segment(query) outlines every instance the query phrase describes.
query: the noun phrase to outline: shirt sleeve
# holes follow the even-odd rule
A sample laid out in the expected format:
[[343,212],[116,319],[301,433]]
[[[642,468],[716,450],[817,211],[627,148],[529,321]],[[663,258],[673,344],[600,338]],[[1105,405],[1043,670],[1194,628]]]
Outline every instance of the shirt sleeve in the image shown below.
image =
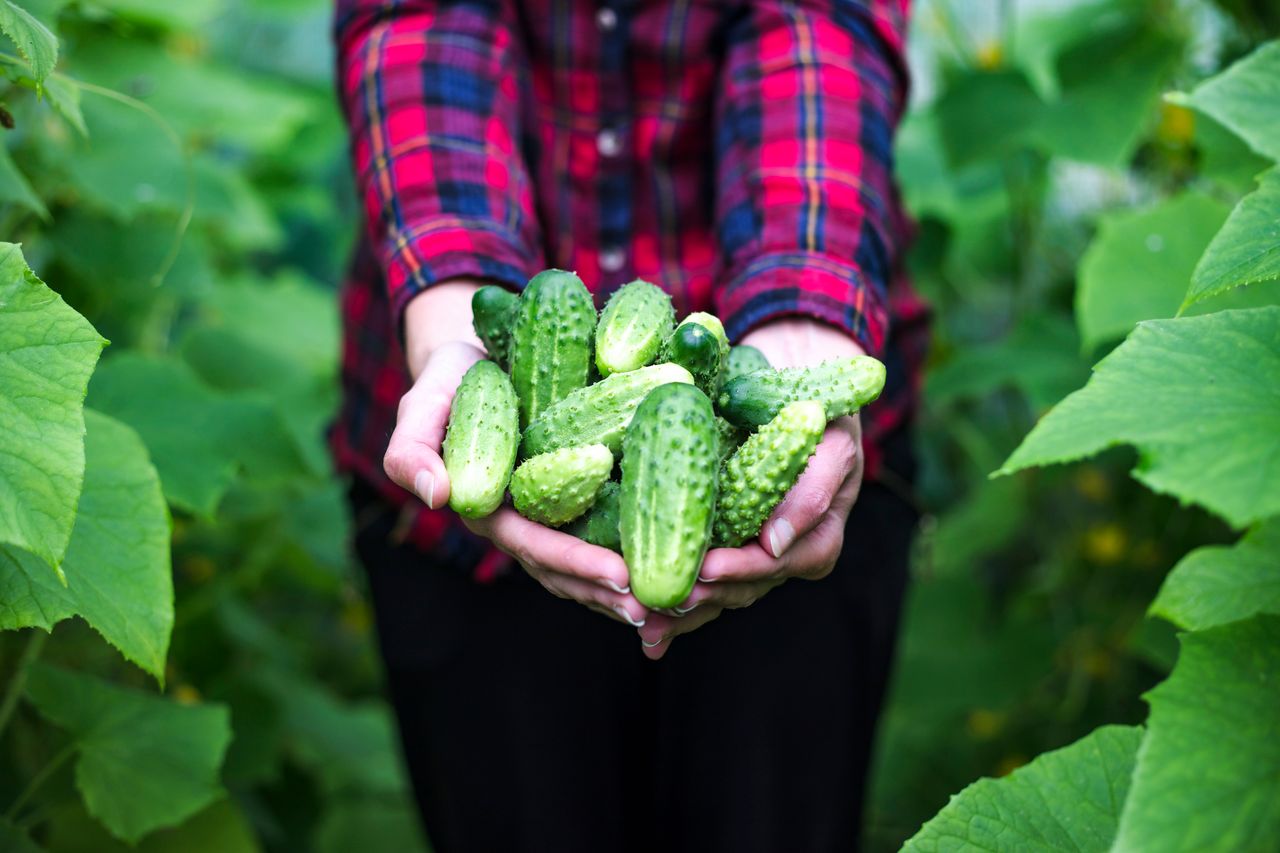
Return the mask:
[[717,230],[725,271],[716,293],[717,308],[734,340],[767,320],[787,315],[812,317],[847,330],[868,353],[880,355],[888,332],[887,287],[904,232],[892,180],[892,138],[905,103],[908,82],[904,58],[907,0],[754,0],[728,30],[727,56],[716,107]]
[[338,0],[335,23],[339,96],[350,130],[354,172],[374,251],[383,271],[397,328],[404,308],[412,297],[438,281],[466,276],[522,287],[530,269],[541,268],[540,245],[530,178],[521,156],[519,114],[522,56],[512,32],[510,2],[475,3],[452,0]]

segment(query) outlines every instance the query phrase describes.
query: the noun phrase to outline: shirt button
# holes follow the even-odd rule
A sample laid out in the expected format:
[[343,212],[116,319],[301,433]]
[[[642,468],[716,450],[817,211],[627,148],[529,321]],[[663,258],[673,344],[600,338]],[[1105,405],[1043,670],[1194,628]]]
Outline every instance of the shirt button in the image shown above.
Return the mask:
[[625,250],[620,247],[614,246],[603,249],[600,253],[598,259],[601,270],[608,273],[616,273],[622,269],[626,261],[626,255]]
[[602,7],[597,11],[596,20],[598,28],[605,33],[611,32],[617,27],[617,14],[612,8],[606,7]]
[[615,131],[611,129],[605,129],[600,131],[597,137],[597,147],[599,152],[603,157],[610,158],[615,157],[622,152],[622,141],[620,135]]

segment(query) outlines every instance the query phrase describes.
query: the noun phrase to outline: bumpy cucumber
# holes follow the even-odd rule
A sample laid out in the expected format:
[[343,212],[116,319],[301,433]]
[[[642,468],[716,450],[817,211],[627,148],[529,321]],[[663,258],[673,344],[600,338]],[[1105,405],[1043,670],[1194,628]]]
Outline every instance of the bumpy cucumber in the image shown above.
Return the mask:
[[587,385],[591,358],[591,340],[597,318],[591,296],[579,278],[574,274],[558,270],[547,270],[532,278],[522,293],[512,332],[511,377],[519,399],[521,425],[525,426],[545,409],[571,392]]
[[655,388],[668,383],[693,384],[693,378],[688,371],[676,364],[660,364],[612,375],[593,385],[574,391],[545,411],[525,429],[521,447],[523,455],[527,457],[566,447],[597,443],[603,444],[616,454],[621,450],[623,434],[641,401]]
[[740,376],[771,368],[768,360],[760,350],[750,345],[740,345],[730,348],[724,382],[728,383]]
[[477,290],[472,299],[473,326],[491,359],[505,369],[509,366],[512,328],[521,302],[519,296],[499,286],[489,285]]
[[619,288],[610,298],[601,313],[596,332],[595,362],[602,377],[643,367],[656,360],[674,325],[674,309],[669,295],[655,285],[642,280],[635,280]]
[[885,367],[877,359],[867,356],[858,356],[824,363],[813,367],[761,371],[736,378],[726,384],[718,400],[719,413],[737,426],[750,427],[769,423],[787,403],[802,400],[813,400],[822,404],[828,420],[853,413],[879,396],[885,381]]
[[594,504],[589,511],[566,527],[565,531],[591,544],[620,552],[621,542],[619,527],[620,503],[620,486],[617,481],[609,481],[601,489]]
[[514,465],[519,436],[516,394],[509,379],[500,366],[488,361],[478,361],[465,373],[455,396],[443,445],[443,459],[450,482],[449,506],[462,516],[477,518],[489,515],[500,505]]
[[653,391],[640,406],[626,432],[623,447],[620,522],[622,553],[629,569],[631,589],[638,600],[649,607],[674,607],[686,599],[697,577],[709,541],[717,491],[717,440],[714,416],[709,399],[692,385],[668,384]]
[[684,367],[693,375],[695,386],[713,398],[718,390],[722,363],[719,343],[714,334],[701,324],[684,322],[672,334],[668,347],[668,358],[670,362]]
[[515,507],[520,514],[533,521],[551,526],[564,524],[580,516],[592,506],[601,488],[609,478],[614,462],[613,456],[605,446],[597,444],[581,447],[567,448],[536,456],[523,462],[512,475],[510,489]]
[[735,452],[748,436],[748,432],[730,423],[722,417],[717,416],[716,421],[718,444],[718,457],[722,462]]
[[798,401],[784,405],[777,416],[753,435],[725,462],[721,475],[721,485],[715,517],[713,542],[716,547],[737,547],[758,534],[763,524],[801,474],[825,430],[827,419],[821,404],[813,401]]

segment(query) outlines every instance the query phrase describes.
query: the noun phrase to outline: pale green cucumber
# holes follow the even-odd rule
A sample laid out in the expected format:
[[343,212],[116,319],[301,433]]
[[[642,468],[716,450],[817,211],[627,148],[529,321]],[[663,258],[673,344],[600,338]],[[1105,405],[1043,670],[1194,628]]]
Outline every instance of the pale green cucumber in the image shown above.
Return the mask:
[[532,457],[516,468],[511,478],[510,489],[516,510],[528,519],[549,526],[559,526],[579,517],[591,507],[614,467],[614,459],[608,448],[599,443],[582,447],[566,448]]
[[626,432],[623,445],[620,522],[622,552],[629,570],[631,591],[643,605],[653,608],[675,607],[687,598],[697,578],[709,542],[717,489],[718,468],[716,427],[710,400],[692,385],[670,384],[659,387],[644,399]]
[[521,426],[527,425],[545,409],[575,390],[587,385],[591,360],[591,342],[596,320],[596,314],[591,296],[579,278],[574,274],[558,270],[547,270],[532,278],[522,293],[512,332],[511,377],[519,399]]
[[827,362],[811,367],[759,371],[735,378],[726,384],[718,400],[718,412],[733,424],[744,427],[758,426],[770,422],[787,403],[803,400],[813,400],[822,404],[828,420],[853,413],[879,396],[885,381],[885,367],[879,360],[868,356],[857,356]]
[[648,365],[657,359],[674,326],[674,312],[670,296],[659,287],[643,280],[635,280],[619,288],[609,299],[601,313],[595,336],[595,361],[601,376],[606,377],[614,373],[630,371]]
[[506,373],[492,361],[478,361],[465,373],[454,398],[443,446],[443,459],[449,479],[450,490],[449,505],[460,515],[472,518],[487,516],[500,506],[514,465],[519,436],[517,400],[514,389]]
[[616,454],[621,450],[623,434],[641,401],[655,388],[668,383],[692,384],[693,378],[686,369],[674,364],[660,364],[612,375],[593,385],[575,391],[547,409],[525,429],[521,447],[522,455],[528,457],[560,448],[598,443],[603,444]]

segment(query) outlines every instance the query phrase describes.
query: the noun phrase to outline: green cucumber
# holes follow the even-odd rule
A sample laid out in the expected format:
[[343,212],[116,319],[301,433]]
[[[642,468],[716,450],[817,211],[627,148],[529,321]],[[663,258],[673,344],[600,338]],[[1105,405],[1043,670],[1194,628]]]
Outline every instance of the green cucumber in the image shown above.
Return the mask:
[[731,348],[729,352],[726,373],[723,381],[727,383],[738,377],[770,368],[770,364],[764,354],[758,348],[748,345],[739,345]]
[[601,488],[595,503],[588,512],[563,529],[569,533],[591,544],[618,552],[622,549],[619,527],[620,503],[620,484],[615,481],[609,481]]
[[692,374],[696,386],[710,397],[714,397],[719,390],[724,361],[724,354],[719,340],[714,333],[702,324],[686,320],[679,325],[671,336],[667,349],[667,357],[670,362],[683,366]]
[[595,444],[582,447],[566,448],[530,458],[516,468],[511,478],[510,489],[516,510],[530,520],[550,526],[559,526],[579,517],[591,507],[614,467],[614,457],[604,445]]
[[688,384],[665,384],[645,397],[626,432],[623,445],[620,520],[621,550],[628,567],[632,592],[641,603],[650,608],[675,607],[687,598],[697,578],[709,542],[716,499],[718,474],[716,426],[710,400],[700,391]]
[[621,451],[623,435],[641,401],[655,388],[668,383],[692,384],[693,378],[686,369],[674,364],[660,364],[612,375],[595,384],[575,391],[547,409],[525,429],[521,447],[522,454],[527,457],[566,447],[597,443],[603,444],[615,453]]
[[652,363],[657,359],[674,326],[674,312],[670,296],[656,285],[638,279],[619,288],[609,299],[601,313],[596,332],[595,362],[602,377],[637,369]]
[[749,435],[747,431],[733,425],[717,414],[716,421],[718,444],[718,457],[722,462],[735,452]]
[[443,459],[450,483],[449,505],[461,516],[477,518],[489,515],[501,504],[514,465],[519,436],[516,394],[508,376],[498,365],[489,361],[478,361],[465,372],[454,398],[443,445]]
[[571,392],[588,384],[592,338],[597,315],[590,294],[576,275],[558,270],[547,270],[533,277],[523,291],[512,331],[511,376],[518,397],[522,428],[533,420],[545,409]]
[[823,363],[812,367],[760,371],[736,378],[726,384],[718,400],[718,412],[735,425],[748,428],[769,423],[787,403],[802,400],[813,400],[822,404],[828,420],[853,413],[879,396],[885,381],[885,368],[881,362],[869,356],[857,356]]
[[777,416],[753,435],[724,463],[714,525],[713,542],[716,547],[737,547],[759,534],[762,525],[794,484],[806,466],[825,430],[827,421],[822,405],[813,401],[799,401],[783,405]]
[[500,286],[487,285],[476,291],[472,297],[473,328],[484,345],[490,358],[505,369],[509,366],[512,329],[520,303],[520,297]]

